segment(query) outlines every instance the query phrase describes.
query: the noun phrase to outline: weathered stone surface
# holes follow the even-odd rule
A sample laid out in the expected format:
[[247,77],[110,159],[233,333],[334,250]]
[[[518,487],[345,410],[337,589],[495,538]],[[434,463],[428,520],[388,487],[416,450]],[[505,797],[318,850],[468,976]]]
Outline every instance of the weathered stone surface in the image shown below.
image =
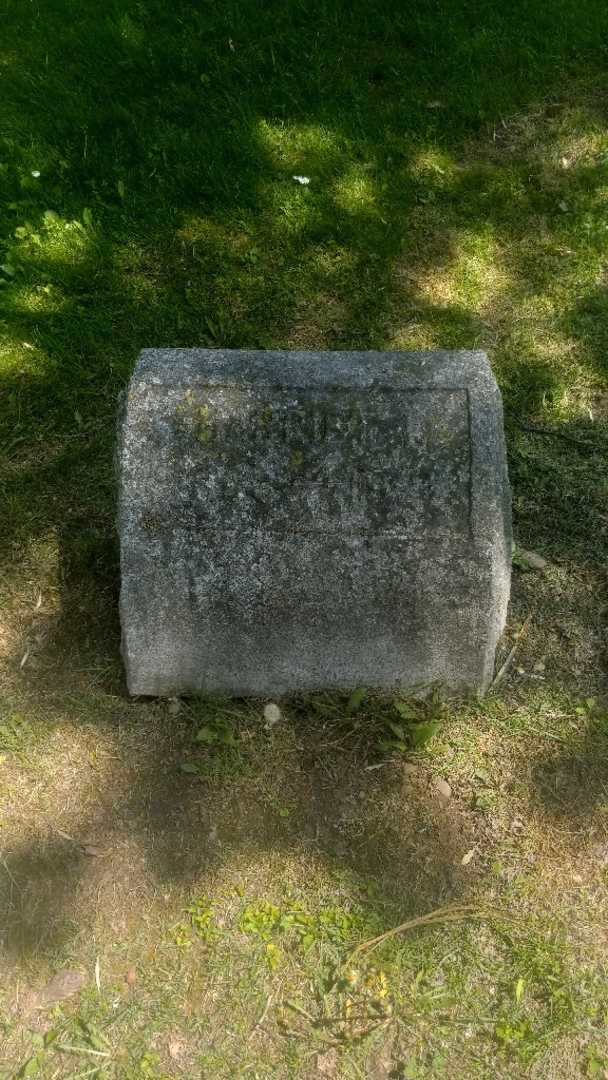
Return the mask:
[[504,625],[510,580],[510,516],[500,397],[484,353],[322,353],[203,350],[148,350],[141,354],[128,392],[121,424],[119,521],[122,579],[120,606],[128,688],[134,694],[170,696],[192,692],[269,695],[322,688],[408,688],[437,681],[454,690],[484,689],[492,677],[495,645]]

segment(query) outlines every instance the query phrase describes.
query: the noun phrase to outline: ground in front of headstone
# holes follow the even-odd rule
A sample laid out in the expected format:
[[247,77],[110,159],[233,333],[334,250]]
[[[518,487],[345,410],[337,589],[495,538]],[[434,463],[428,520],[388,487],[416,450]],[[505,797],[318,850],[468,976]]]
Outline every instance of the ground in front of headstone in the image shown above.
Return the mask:
[[[608,899],[606,814],[605,715],[592,691],[599,646],[593,631],[596,582],[590,569],[548,565],[544,570],[516,569],[514,608],[502,656],[518,646],[500,691],[476,705],[330,694],[285,701],[127,701],[121,688],[119,660],[86,667],[86,644],[72,637],[62,656],[38,647],[34,665],[9,665],[3,687],[13,706],[0,725],[3,786],[0,879],[3,962],[0,995],[3,1035],[0,1069],[8,1076],[26,1065],[29,1075],[276,1077],[573,1077],[606,1067],[603,915]],[[564,628],[570,626],[578,671],[561,663]]]

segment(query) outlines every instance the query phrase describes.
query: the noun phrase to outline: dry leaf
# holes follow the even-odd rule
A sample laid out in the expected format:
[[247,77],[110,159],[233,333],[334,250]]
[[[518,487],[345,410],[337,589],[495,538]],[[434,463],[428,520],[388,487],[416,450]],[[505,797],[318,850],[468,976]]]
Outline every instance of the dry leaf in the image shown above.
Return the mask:
[[91,857],[100,858],[105,857],[108,853],[106,850],[94,844],[87,844],[82,844],[82,850],[84,854]]
[[280,708],[275,702],[269,702],[264,708],[263,713],[266,724],[266,728],[270,728],[282,720],[282,713]]
[[60,837],[73,843],[78,845],[78,841],[74,837],[60,829],[55,827],[55,830]]
[[448,782],[440,778],[439,780],[435,781],[434,787],[437,794],[442,805],[446,805],[449,801],[452,795],[452,790]]
[[462,858],[461,863],[462,866],[467,866],[471,862],[474,857],[475,853],[475,848],[468,851]]
[[518,554],[521,559],[526,563],[529,568],[536,570],[541,571],[547,568],[548,564],[547,560],[537,553],[535,552],[524,550],[520,550]]
[[128,986],[131,987],[135,986],[137,979],[137,974],[135,968],[129,968],[126,974],[125,979]]
[[41,990],[34,992],[31,1003],[32,1008],[41,1009],[50,1007],[74,995],[82,990],[86,984],[86,978],[80,971],[65,969],[56,973]]

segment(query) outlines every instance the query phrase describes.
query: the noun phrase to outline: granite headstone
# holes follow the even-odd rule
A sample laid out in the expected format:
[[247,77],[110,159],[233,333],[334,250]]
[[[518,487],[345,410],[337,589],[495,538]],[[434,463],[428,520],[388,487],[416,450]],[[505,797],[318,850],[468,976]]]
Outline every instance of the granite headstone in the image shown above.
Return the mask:
[[141,353],[124,402],[119,435],[119,512],[122,644],[130,693],[166,696],[195,693],[263,696],[331,688],[411,689],[437,683],[454,692],[484,690],[492,678],[495,648],[506,618],[511,564],[510,509],[500,394],[483,352],[277,352],[177,349]]

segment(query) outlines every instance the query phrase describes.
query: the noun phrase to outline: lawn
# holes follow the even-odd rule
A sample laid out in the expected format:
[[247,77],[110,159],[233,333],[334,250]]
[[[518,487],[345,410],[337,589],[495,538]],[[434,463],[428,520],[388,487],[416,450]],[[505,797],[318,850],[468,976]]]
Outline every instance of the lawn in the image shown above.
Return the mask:
[[[416,4],[371,0],[173,0],[0,0],[0,1075],[4,1078],[271,1078],[545,1080],[608,1076],[608,725],[606,664],[608,505],[608,13],[604,0],[421,0]],[[516,544],[510,622],[499,661],[518,645],[510,671],[483,701],[410,706],[438,726],[428,744],[405,751],[388,744],[399,716],[395,701],[326,696],[283,702],[278,722],[264,720],[264,702],[132,701],[126,697],[119,651],[113,453],[117,400],[142,346],[180,346],[334,349],[485,348],[504,394]],[[376,936],[439,909],[444,914],[367,946]]]

